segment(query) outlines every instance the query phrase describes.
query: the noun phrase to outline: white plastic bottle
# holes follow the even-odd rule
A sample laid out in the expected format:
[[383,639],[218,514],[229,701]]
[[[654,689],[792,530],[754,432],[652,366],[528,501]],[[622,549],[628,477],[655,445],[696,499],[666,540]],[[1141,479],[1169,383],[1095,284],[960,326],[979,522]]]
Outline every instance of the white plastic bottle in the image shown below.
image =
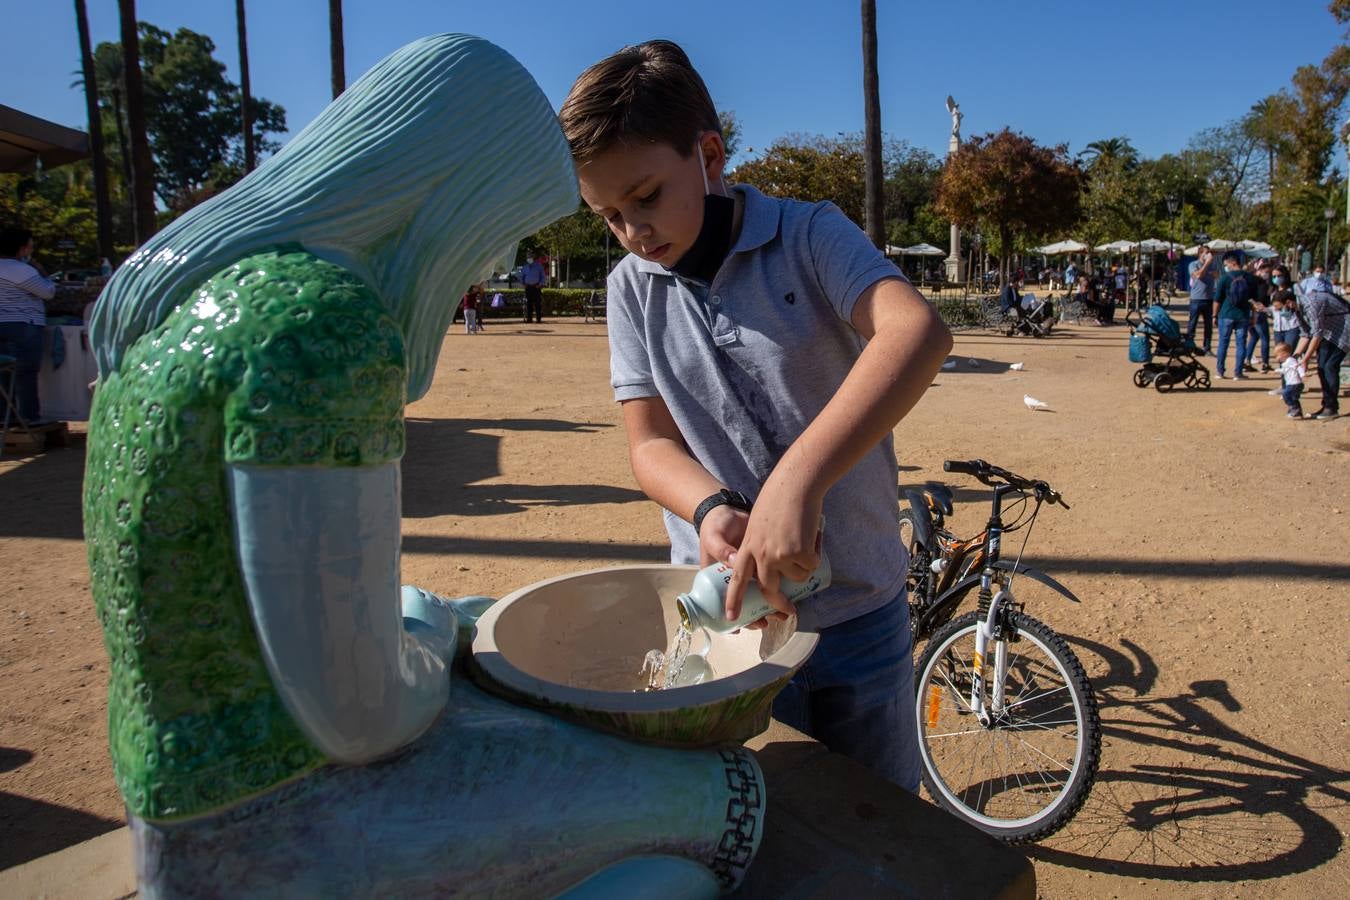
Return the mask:
[[[722,563],[716,563],[697,571],[689,592],[677,596],[676,603],[682,623],[690,632],[703,627],[713,632],[725,633],[747,625],[775,611],[753,580],[747,583],[740,616],[734,620],[725,619],[725,597],[734,570]],[[829,586],[831,582],[831,568],[823,548],[820,553],[820,564],[803,583],[780,579],[779,589],[789,600],[794,603]]]

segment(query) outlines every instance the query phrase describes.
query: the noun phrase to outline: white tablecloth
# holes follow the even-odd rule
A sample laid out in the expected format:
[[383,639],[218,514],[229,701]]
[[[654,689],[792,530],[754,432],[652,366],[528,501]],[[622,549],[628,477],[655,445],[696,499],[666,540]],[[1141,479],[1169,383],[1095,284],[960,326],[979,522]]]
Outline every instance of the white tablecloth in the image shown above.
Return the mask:
[[[89,343],[87,326],[50,325],[45,328],[42,364],[39,374],[39,394],[42,418],[69,421],[88,421],[92,394],[87,386],[97,379],[97,365]],[[51,355],[54,334],[59,328],[64,338],[65,355],[61,368],[53,369]]]

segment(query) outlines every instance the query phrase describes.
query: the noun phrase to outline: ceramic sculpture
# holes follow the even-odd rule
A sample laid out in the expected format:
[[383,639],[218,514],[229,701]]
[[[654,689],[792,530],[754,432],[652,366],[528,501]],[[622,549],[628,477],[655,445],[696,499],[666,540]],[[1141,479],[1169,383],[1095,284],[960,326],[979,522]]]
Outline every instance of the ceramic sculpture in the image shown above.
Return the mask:
[[91,419],[84,506],[93,592],[110,659],[109,733],[116,780],[126,802],[144,896],[607,896],[641,887],[647,896],[705,896],[738,884],[759,841],[763,804],[758,765],[744,749],[674,750],[631,742],[486,695],[455,671],[462,631],[484,602],[447,600],[399,586],[400,484],[404,405],[427,391],[457,297],[524,237],[578,206],[569,152],[548,101],[526,71],[504,51],[468,35],[442,35],[413,42],[378,64],[260,169],[169,225],[122,266],[98,303],[92,328],[101,374]]

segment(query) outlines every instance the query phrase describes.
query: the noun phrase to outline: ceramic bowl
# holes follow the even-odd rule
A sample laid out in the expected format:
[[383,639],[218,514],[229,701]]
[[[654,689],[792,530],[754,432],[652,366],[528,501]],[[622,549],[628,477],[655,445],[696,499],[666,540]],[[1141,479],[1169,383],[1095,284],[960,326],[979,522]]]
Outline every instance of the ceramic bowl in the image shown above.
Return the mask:
[[648,692],[641,670],[644,657],[651,649],[665,650],[679,625],[674,599],[690,587],[696,566],[647,565],[606,568],[553,578],[521,588],[490,606],[478,619],[473,640],[471,670],[481,687],[517,702],[545,709],[562,717],[642,741],[670,746],[701,747],[742,742],[767,728],[772,700],[810,655],[818,641],[817,633],[796,631],[796,618],[760,630],[713,636],[707,657],[714,677],[698,684]]

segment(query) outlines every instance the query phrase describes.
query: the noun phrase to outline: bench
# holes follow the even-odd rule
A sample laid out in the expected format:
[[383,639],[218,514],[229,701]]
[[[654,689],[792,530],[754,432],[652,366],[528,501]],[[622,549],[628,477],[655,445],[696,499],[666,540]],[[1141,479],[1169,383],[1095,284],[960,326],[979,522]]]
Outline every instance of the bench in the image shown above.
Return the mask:
[[583,314],[585,322],[600,322],[605,320],[606,314],[606,297],[604,291],[592,290],[583,302]]

